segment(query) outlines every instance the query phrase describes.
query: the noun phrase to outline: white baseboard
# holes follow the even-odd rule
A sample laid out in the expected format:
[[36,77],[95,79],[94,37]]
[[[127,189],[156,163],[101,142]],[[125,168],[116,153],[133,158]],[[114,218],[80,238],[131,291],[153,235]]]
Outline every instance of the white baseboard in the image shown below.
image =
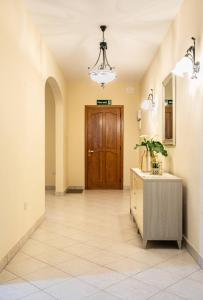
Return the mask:
[[45,214],[43,214],[35,223],[24,235],[8,252],[1,260],[0,258],[0,271],[5,268],[5,267],[16,254],[23,246],[28,239],[37,228],[42,222],[44,220],[45,216]]
[[200,267],[203,269],[203,257],[201,257],[201,256],[198,252],[190,243],[184,235],[183,238],[186,248],[191,255]]

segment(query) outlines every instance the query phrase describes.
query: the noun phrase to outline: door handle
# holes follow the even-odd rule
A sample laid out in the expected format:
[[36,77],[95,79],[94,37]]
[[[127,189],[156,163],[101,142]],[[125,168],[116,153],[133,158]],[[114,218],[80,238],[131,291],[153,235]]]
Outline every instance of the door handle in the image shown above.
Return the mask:
[[90,153],[94,153],[94,150],[89,149],[88,151],[89,155]]

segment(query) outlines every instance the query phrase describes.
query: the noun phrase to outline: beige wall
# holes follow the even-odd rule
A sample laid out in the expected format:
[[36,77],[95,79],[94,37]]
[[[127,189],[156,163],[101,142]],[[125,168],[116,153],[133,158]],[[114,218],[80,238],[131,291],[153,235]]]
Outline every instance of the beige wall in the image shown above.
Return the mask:
[[[32,25],[25,11],[24,5],[21,0],[0,0],[0,64],[1,68],[0,77],[1,94],[0,125],[1,146],[0,144],[1,162],[0,172],[1,186],[0,209],[0,260],[11,249],[44,212],[45,160],[45,83],[48,77],[52,77],[56,78],[62,94],[62,98],[66,99],[66,84],[63,76],[43,42],[41,38]],[[66,175],[65,173],[63,186],[66,186]]]
[[[68,95],[69,101],[66,109],[67,117],[67,123],[68,153],[67,165],[69,178],[69,185],[78,186],[84,186],[85,176],[85,165],[84,160],[85,156],[84,149],[85,135],[84,137],[85,129],[85,114],[84,116],[85,109],[85,105],[96,105],[96,99],[112,99],[114,105],[124,105],[124,186],[129,186],[129,168],[137,165],[137,161],[138,153],[133,149],[138,139],[137,109],[139,94],[139,87],[131,82],[121,82],[118,80],[108,85],[103,89],[97,84],[87,79],[87,81],[73,81],[68,83]],[[128,87],[134,87],[134,92],[130,94],[127,90]]]
[[53,93],[48,83],[46,84],[45,93],[45,186],[48,187],[55,187],[55,173],[56,175],[55,158],[56,154],[55,147],[55,102]]
[[202,120],[203,112],[203,24],[202,20],[203,0],[185,0],[181,9],[170,29],[152,63],[143,79],[142,84],[141,98],[145,97],[150,88],[154,88],[157,104],[157,108],[155,112],[143,112],[143,123],[142,133],[149,134],[157,134],[161,136],[162,132],[162,106],[161,102],[162,96],[162,82],[174,67],[177,61],[184,55],[186,50],[191,44],[190,38],[193,36],[197,38],[197,58],[201,60],[201,73],[199,80],[194,80],[183,78],[177,78],[176,102],[177,100],[176,109],[177,113],[176,118],[177,125],[176,132],[176,147],[169,149],[169,157],[166,166],[169,170],[183,178],[184,186],[184,232],[185,236],[191,245],[203,256],[203,200],[202,196],[203,186],[203,168],[202,155],[203,133],[203,124]]

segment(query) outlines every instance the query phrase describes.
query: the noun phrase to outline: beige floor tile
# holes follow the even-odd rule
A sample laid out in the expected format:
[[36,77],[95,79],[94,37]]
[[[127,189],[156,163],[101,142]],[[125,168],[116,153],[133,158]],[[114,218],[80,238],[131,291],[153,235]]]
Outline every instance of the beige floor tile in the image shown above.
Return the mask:
[[93,263],[88,261],[81,258],[76,258],[74,259],[73,259],[64,263],[61,263],[57,265],[57,268],[73,276],[77,276],[85,274],[89,274],[89,272],[93,272],[99,268],[99,266]]
[[54,239],[58,237],[58,234],[51,232],[47,230],[38,229],[35,231],[36,232],[32,234],[31,238],[38,241],[44,242],[49,240]]
[[104,249],[111,248],[115,243],[115,242],[102,238],[97,238],[99,237],[92,239],[87,241],[86,244],[92,246],[96,247],[100,249]]
[[115,297],[105,292],[102,291],[94,295],[89,297],[85,297],[84,300],[116,300],[121,299],[116,297]]
[[186,278],[186,279],[180,281],[167,289],[166,291],[173,293],[177,295],[186,299],[195,300],[202,300],[203,298],[203,284],[200,283],[196,281],[189,279]]
[[76,243],[78,244],[71,245],[67,247],[64,249],[62,250],[69,252],[67,253],[72,253],[74,255],[80,256],[82,257],[89,258],[91,257],[100,251],[101,250],[97,248],[86,244],[84,243]]
[[79,231],[72,234],[69,234],[69,237],[79,242],[85,242],[93,238],[91,234],[85,233],[81,231],[80,233]]
[[[143,243],[142,239],[140,235],[137,235],[136,238],[133,239],[128,241],[127,244],[137,248],[142,248],[143,247]],[[134,230],[136,230],[135,228]]]
[[166,259],[162,257],[162,256],[157,253],[154,253],[147,250],[149,249],[145,249],[135,248],[134,251],[134,253],[128,253],[128,257],[131,258],[135,259],[135,260],[140,262],[145,263],[152,266],[159,264],[165,261]]
[[60,263],[66,262],[70,260],[75,259],[75,256],[70,253],[69,253],[62,251],[59,250],[53,247],[54,248],[51,248],[47,251],[41,253],[35,256],[35,258],[39,260],[52,266],[54,266]]
[[51,296],[52,295],[48,295],[48,294],[41,291],[42,292],[38,292],[22,298],[20,299],[25,300],[56,300],[56,298]]
[[48,266],[44,268],[28,274],[27,274],[22,277],[30,283],[41,289],[44,289],[56,284],[57,284],[65,280],[71,276],[53,267]]
[[132,276],[140,272],[149,268],[149,266],[143,263],[141,263],[129,258],[123,258],[119,260],[118,260],[115,262],[107,264],[106,267],[107,267],[123,274],[127,276]]
[[168,260],[156,266],[156,267],[161,269],[162,270],[167,271],[180,276],[183,277],[187,276],[195,271],[199,270],[199,267],[190,255],[186,252],[184,252],[184,253],[174,257],[174,258]]
[[96,294],[99,290],[89,285],[84,283],[79,280],[74,278],[75,279],[69,279],[57,285],[55,285],[45,290],[47,293],[61,300],[78,300],[83,299],[86,297]]
[[74,244],[78,243],[78,241],[74,240],[73,239],[61,236],[58,237],[45,242],[48,245],[52,247],[54,247],[58,249],[63,250],[63,249],[68,247]]
[[[10,263],[6,269],[0,275],[0,300],[9,300],[18,299],[26,296],[28,300],[66,299],[70,300],[81,299],[94,300],[137,299],[160,299],[169,300],[187,299],[186,292],[190,295],[188,299],[201,299],[197,290],[202,293],[203,277],[202,272],[185,249],[179,251],[175,243],[150,242],[148,249],[142,249],[142,239],[137,233],[136,228],[129,213],[129,191],[101,190],[103,191],[85,191],[81,194],[67,194],[61,197],[57,197],[50,191],[46,196],[46,218],[36,231]],[[15,276],[23,276],[28,281],[17,284]],[[37,287],[46,288],[46,294],[42,294]],[[186,283],[184,276],[189,276]],[[50,296],[46,296],[48,291]]]
[[184,254],[187,251],[183,248],[184,249],[180,249],[176,248],[176,244],[175,247],[171,248],[155,248],[147,249],[149,252],[153,254],[154,252],[157,256],[158,255],[165,260],[172,259],[170,258],[175,258],[176,256]]
[[22,248],[23,249],[21,249],[23,253],[28,254],[26,255],[34,256],[45,251],[50,249],[51,248],[47,245],[41,242],[30,239],[29,239]]
[[30,258],[27,259],[20,262],[16,262],[10,263],[6,266],[6,270],[19,276],[24,276],[22,275],[28,274],[43,268],[46,267],[46,264],[35,259],[30,257]]
[[102,265],[107,265],[119,260],[121,260],[123,257],[121,255],[115,254],[107,250],[101,250],[96,253],[92,253],[92,257],[89,258],[89,260],[95,263],[104,266]]
[[149,298],[151,300],[181,300],[186,299],[181,297],[180,297],[174,294],[173,294],[166,292],[161,292],[157,294],[156,295]]
[[37,288],[25,281],[21,279],[15,279],[0,285],[0,300],[16,300],[31,294],[39,291]]
[[140,248],[127,242],[122,242],[118,243],[115,243],[111,248],[107,249],[113,253],[116,253],[121,255],[125,257],[134,258],[136,259],[136,252],[141,249]]
[[128,279],[122,281],[106,289],[107,292],[113,295],[122,299],[131,300],[142,300],[149,299],[149,297],[157,293],[159,290],[155,287],[144,283],[132,278],[128,278]]
[[88,271],[89,272],[76,277],[79,279],[92,285],[98,287],[96,288],[102,289],[106,288],[126,278],[127,277],[122,274],[104,267],[99,267]]
[[9,272],[10,271],[4,270],[0,273],[0,284],[2,284],[11,280],[13,280],[17,278],[18,277],[14,274]]
[[197,271],[191,274],[188,278],[189,279],[195,280],[196,281],[202,284],[203,284],[203,270],[198,270],[200,271]]
[[139,280],[148,284],[150,284],[160,289],[163,289],[173,284],[179,280],[180,280],[181,277],[175,274],[170,273],[157,268],[151,268],[136,275],[133,277]]
[[26,254],[21,251],[19,251],[13,258],[10,262],[11,263],[19,263],[29,258],[30,258],[30,256]]
[[39,229],[51,231],[49,232],[53,232],[62,236],[66,236],[66,234],[70,229],[71,228],[67,226],[56,222],[50,222],[46,220],[40,225]]

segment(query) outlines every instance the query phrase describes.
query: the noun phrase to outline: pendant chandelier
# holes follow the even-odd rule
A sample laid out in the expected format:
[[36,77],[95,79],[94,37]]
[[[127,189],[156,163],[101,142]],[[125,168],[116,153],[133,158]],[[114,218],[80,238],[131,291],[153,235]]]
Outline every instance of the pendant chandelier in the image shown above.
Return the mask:
[[95,64],[91,69],[89,66],[89,75],[92,80],[97,82],[98,83],[103,87],[108,83],[112,81],[116,78],[116,73],[114,72],[114,68],[109,64],[106,53],[107,48],[107,44],[105,41],[104,33],[107,27],[105,25],[101,25],[100,28],[102,32],[103,36],[103,40],[104,41],[100,42],[100,49],[98,58]]

